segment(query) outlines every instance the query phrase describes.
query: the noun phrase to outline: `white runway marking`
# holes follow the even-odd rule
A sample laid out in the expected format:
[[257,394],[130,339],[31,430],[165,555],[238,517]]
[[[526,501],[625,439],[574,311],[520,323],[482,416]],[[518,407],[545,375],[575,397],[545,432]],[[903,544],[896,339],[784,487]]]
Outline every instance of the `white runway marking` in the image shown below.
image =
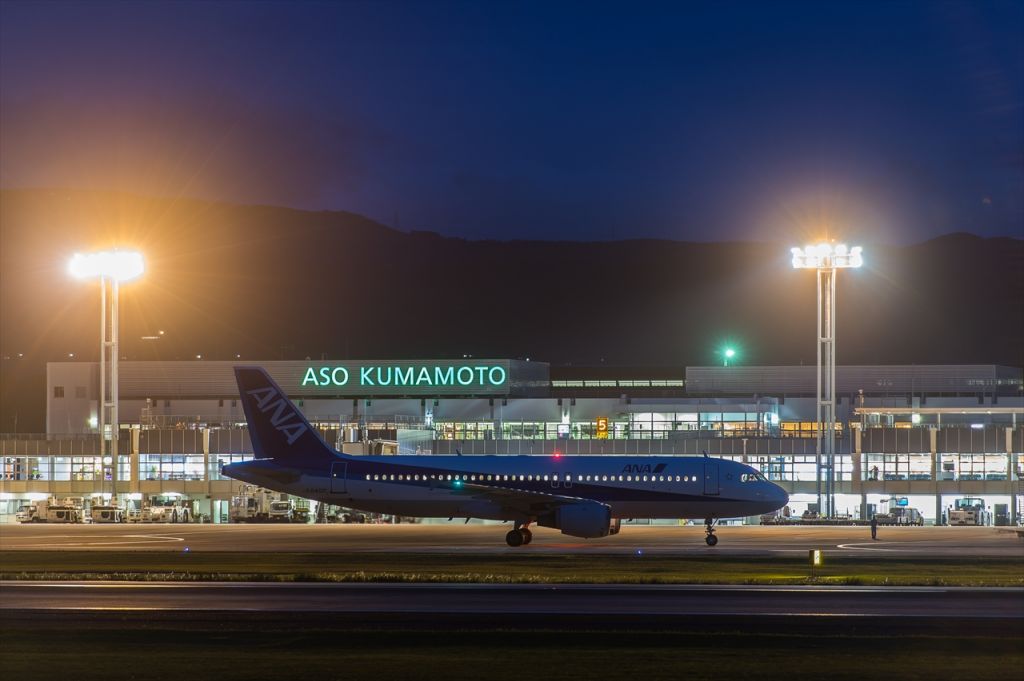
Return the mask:
[[[64,548],[102,546],[134,545],[179,542],[183,542],[185,538],[160,535],[136,535],[117,535],[90,537],[88,541],[76,541],[55,543],[51,542],[34,544],[19,544],[17,548]],[[59,539],[71,537],[71,535],[46,536],[45,539]],[[116,541],[93,541],[96,539],[113,539]],[[26,539],[36,539],[36,537],[30,537]]]
[[911,553],[916,552],[912,549],[888,548],[885,547],[899,542],[890,542],[881,546],[873,543],[853,544],[838,544],[837,549],[888,552],[906,552]]

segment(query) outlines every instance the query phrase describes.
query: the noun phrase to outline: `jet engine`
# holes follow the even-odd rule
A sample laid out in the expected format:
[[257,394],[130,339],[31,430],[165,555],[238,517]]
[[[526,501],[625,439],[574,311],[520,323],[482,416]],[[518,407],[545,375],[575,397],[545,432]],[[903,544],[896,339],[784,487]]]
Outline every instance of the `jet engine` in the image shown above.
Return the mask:
[[611,510],[609,506],[598,502],[586,500],[560,506],[552,512],[538,518],[537,525],[558,529],[564,534],[576,537],[587,538],[594,538],[607,536],[611,529]]

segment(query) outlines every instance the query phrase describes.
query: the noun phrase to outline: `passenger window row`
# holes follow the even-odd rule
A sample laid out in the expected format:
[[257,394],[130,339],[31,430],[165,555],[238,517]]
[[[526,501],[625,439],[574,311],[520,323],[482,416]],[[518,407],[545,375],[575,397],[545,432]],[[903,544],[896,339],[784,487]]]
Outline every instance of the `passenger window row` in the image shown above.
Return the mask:
[[[429,480],[477,482],[527,482],[554,481],[573,482],[572,474],[514,475],[506,475],[490,474],[486,475],[464,474],[366,474],[365,479],[369,481],[425,481]],[[697,482],[697,476],[633,475],[577,475],[575,482],[688,482]],[[751,474],[750,481],[755,480]]]

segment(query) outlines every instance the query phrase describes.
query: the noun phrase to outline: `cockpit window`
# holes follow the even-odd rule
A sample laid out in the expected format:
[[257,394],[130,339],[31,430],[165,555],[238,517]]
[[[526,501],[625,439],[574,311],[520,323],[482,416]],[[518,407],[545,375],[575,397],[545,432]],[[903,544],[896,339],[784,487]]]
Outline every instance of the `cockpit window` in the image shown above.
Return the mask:
[[748,473],[741,476],[741,481],[746,482],[753,482],[758,481],[763,482],[767,482],[767,479],[759,472],[753,471],[755,472]]

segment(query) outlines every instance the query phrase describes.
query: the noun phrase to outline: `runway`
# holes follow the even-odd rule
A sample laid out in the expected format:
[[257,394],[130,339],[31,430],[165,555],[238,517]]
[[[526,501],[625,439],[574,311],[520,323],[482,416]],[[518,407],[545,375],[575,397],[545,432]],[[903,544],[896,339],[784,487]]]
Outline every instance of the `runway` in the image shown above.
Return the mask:
[[250,611],[271,612],[502,615],[612,615],[767,617],[787,616],[957,618],[969,613],[972,618],[1024,619],[1024,588],[990,589],[918,587],[909,588],[827,587],[673,586],[512,585],[394,584],[138,583],[100,582],[0,582],[0,610],[19,611],[85,610],[90,611]]
[[527,547],[509,548],[503,540],[508,524],[465,524],[455,521],[443,524],[365,525],[186,525],[164,524],[85,525],[0,525],[0,552],[85,550],[106,551],[208,551],[225,552],[383,553],[508,554],[586,554],[713,555],[755,556],[805,554],[808,549],[823,549],[852,556],[961,557],[965,559],[981,557],[1024,558],[1024,542],[1013,532],[997,528],[957,527],[879,527],[879,541],[872,541],[866,527],[826,527],[730,526],[718,528],[719,545],[707,547],[702,526],[624,526],[618,535],[590,540],[575,539],[546,528],[534,528],[534,541]]

